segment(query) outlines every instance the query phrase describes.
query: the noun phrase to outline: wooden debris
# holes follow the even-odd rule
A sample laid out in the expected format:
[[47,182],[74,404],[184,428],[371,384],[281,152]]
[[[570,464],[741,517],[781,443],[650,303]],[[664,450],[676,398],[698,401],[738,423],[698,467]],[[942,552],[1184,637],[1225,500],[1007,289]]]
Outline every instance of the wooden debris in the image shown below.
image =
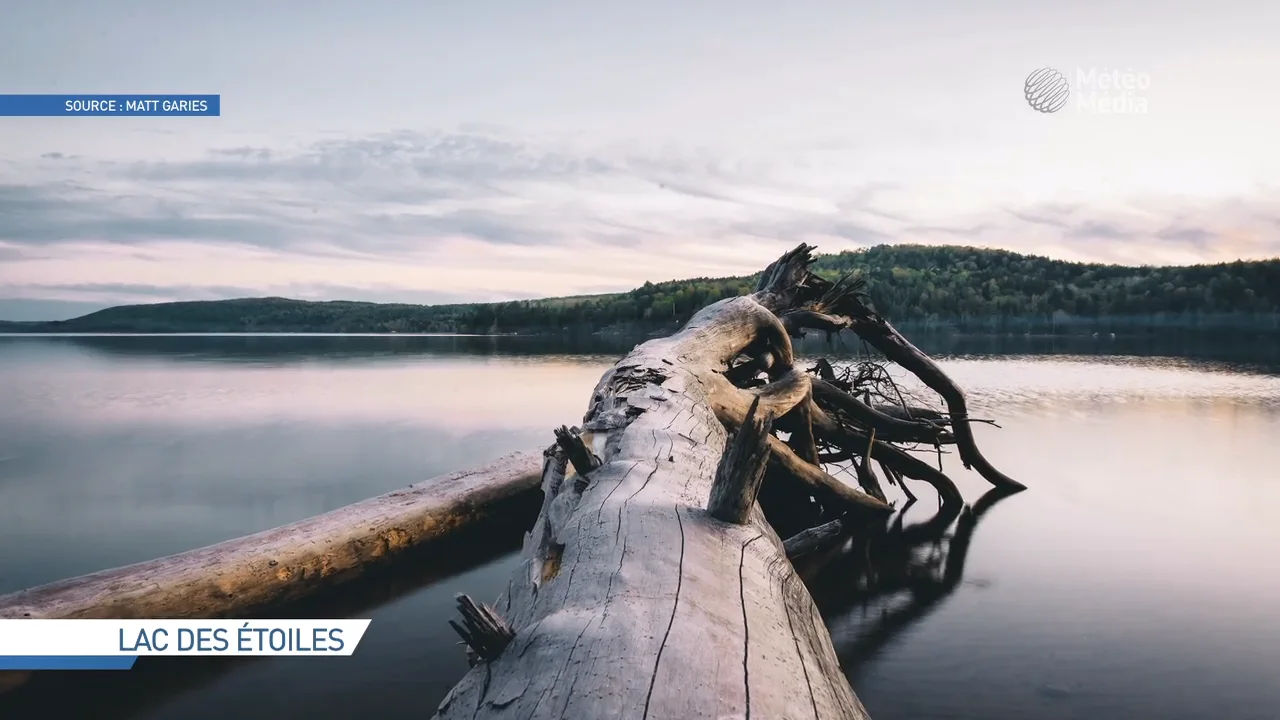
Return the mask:
[[360,576],[367,568],[387,562],[409,550],[443,538],[496,513],[509,512],[513,502],[525,508],[538,485],[543,460],[539,452],[511,454],[483,467],[454,473],[282,527],[176,555],[57,582],[0,597],[0,618],[184,618],[241,617],[302,599]]
[[707,511],[713,518],[736,524],[745,524],[755,503],[770,455],[769,440],[772,429],[772,418],[767,416],[762,417],[757,413],[759,402],[758,398],[752,402],[744,421],[732,438],[720,460],[707,505]]
[[462,625],[450,619],[449,623],[479,660],[487,662],[498,657],[514,637],[515,633],[505,621],[489,606],[475,601],[466,594],[457,594],[455,598],[459,612],[462,616]]
[[846,532],[848,523],[843,517],[828,522],[803,531],[787,539],[784,543],[784,547],[786,554],[789,559],[797,558],[821,547],[843,536]]

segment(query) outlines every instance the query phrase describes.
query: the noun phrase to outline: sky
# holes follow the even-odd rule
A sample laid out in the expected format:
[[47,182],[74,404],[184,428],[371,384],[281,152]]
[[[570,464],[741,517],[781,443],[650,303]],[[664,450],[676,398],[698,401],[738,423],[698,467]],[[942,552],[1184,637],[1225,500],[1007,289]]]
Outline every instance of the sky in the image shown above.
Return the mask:
[[[1273,89],[1280,70],[1280,4],[1258,0],[1148,1],[827,0],[360,1],[6,0],[0,31],[0,93],[220,93],[222,114],[215,118],[0,118],[0,319],[58,319],[115,304],[257,296],[437,303],[500,300],[627,290],[648,280],[751,273],[802,240],[830,252],[888,243],[958,244],[1000,248],[1072,260],[1132,264],[1182,264],[1280,256],[1280,98]],[[1026,78],[1041,67],[1059,72],[1071,93],[1057,112],[1039,112],[1026,100]]]

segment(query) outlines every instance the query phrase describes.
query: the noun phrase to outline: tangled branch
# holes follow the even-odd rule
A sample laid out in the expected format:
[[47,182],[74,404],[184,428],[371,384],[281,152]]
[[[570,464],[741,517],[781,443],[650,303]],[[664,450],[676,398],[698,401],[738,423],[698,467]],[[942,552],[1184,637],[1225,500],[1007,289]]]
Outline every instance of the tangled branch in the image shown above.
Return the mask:
[[[1025,487],[994,468],[979,451],[970,428],[973,422],[991,422],[969,418],[964,392],[926,355],[917,349],[871,307],[861,279],[849,274],[831,282],[811,272],[812,247],[802,244],[776,261],[762,275],[755,298],[772,313],[787,336],[799,338],[808,330],[824,331],[830,337],[849,329],[883,357],[863,358],[838,366],[820,357],[806,372],[810,391],[778,419],[773,431],[786,435],[787,464],[773,475],[810,477],[802,484],[817,488],[806,465],[825,477],[846,476],[858,485],[866,496],[887,504],[889,500],[880,479],[912,501],[916,497],[906,482],[925,481],[937,491],[940,507],[959,508],[965,501],[954,483],[940,467],[944,447],[955,446],[965,467],[974,469],[997,488],[1013,492]],[[794,378],[789,344],[780,355],[776,341],[752,343],[724,370],[724,377],[737,389],[758,393],[767,392],[783,373]],[[816,501],[819,516],[829,521],[854,511],[849,502],[830,503],[815,495],[799,492],[788,503],[774,499],[774,516],[809,512]],[[889,370],[892,364],[912,374],[941,401],[932,402],[900,384]],[[937,456],[936,466],[915,455],[923,450]],[[740,414],[729,413],[729,425]]]

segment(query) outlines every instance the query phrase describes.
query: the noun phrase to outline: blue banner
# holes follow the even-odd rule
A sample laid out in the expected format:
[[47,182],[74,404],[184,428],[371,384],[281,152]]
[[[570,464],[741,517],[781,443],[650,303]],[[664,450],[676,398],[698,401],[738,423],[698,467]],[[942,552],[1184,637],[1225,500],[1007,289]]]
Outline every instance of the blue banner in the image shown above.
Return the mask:
[[70,670],[130,670],[137,660],[137,656],[0,656],[0,671]]
[[220,95],[28,95],[0,95],[0,117],[108,116],[129,117],[220,117]]

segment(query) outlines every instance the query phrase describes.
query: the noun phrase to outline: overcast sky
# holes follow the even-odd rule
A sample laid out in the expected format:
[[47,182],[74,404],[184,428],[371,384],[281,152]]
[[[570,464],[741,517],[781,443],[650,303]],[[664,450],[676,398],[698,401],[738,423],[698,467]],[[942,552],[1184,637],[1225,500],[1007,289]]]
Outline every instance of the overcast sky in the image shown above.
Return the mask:
[[[220,118],[0,118],[0,318],[66,316],[111,304],[258,295],[435,302],[519,298],[622,290],[649,280],[751,272],[802,239],[830,252],[893,241],[979,245],[1080,260],[1164,265],[1280,255],[1280,42],[1280,4],[1257,0],[1106,2],[647,0],[351,1],[5,0],[0,33],[0,93],[219,93]],[[1024,78],[1044,66],[1060,71],[1072,88],[1067,104],[1056,113],[1037,113],[1024,98]],[[1089,71],[1131,73],[1146,89],[1111,90],[1083,82]]]

